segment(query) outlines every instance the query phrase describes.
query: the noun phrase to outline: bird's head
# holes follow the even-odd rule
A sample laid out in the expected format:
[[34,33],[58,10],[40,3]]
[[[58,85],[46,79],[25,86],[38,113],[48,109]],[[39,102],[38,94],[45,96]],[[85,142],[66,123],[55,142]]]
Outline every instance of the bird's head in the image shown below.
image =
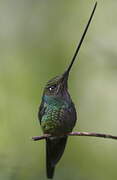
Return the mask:
[[92,12],[89,19],[84,31],[79,43],[78,44],[77,48],[72,59],[70,64],[67,69],[62,75],[58,76],[57,76],[54,78],[53,78],[47,82],[47,83],[44,90],[44,95],[57,96],[64,96],[66,92],[68,95],[67,87],[68,89],[68,83],[67,83],[69,75],[69,73],[74,62],[79,51],[85,36],[87,32],[88,28],[90,24],[96,8],[97,4],[97,2],[96,2]]

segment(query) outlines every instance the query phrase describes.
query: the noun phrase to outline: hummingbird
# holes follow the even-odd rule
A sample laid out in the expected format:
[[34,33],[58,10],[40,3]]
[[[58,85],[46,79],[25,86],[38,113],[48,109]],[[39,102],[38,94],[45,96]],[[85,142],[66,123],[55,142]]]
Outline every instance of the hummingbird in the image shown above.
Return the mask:
[[85,28],[82,36],[79,42],[76,50],[70,64],[65,72],[60,75],[57,76],[48,81],[44,89],[41,104],[39,108],[38,116],[40,123],[42,129],[44,134],[49,134],[52,136],[47,138],[46,139],[46,164],[47,178],[48,178],[52,179],[54,175],[55,166],[61,158],[63,154],[66,144],[68,138],[67,134],[71,132],[72,132],[73,129],[75,125],[77,119],[77,115],[74,103],[73,102],[68,91],[68,79],[71,68],[75,60],[81,46],[90,24],[96,8],[97,4],[97,2],[96,2],[87,24]]

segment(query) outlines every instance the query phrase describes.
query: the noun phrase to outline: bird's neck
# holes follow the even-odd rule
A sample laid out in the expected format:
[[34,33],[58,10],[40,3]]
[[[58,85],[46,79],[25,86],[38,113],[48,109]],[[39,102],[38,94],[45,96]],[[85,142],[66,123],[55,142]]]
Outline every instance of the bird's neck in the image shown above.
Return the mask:
[[46,102],[48,104],[62,104],[60,105],[65,104],[72,102],[71,101],[71,100],[70,96],[66,97],[68,96],[65,97],[61,96],[63,97],[58,96],[48,95],[44,95],[43,98],[44,102]]

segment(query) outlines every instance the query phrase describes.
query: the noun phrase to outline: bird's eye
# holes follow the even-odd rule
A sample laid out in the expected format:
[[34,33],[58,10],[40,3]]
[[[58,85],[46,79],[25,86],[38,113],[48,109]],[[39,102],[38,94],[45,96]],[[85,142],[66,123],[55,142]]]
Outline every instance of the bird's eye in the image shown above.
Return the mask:
[[51,91],[55,89],[56,87],[56,85],[53,85],[49,87],[50,92]]

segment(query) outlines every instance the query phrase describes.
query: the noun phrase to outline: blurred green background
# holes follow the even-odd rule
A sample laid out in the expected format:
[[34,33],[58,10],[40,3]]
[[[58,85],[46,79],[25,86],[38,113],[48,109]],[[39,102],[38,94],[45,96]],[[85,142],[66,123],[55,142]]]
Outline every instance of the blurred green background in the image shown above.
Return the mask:
[[[44,85],[50,78],[62,73],[69,64],[82,33],[92,10],[95,1],[91,0],[38,0],[1,0],[0,3],[0,180],[46,180],[45,169],[45,145],[44,141],[36,142],[31,141],[31,137],[42,134],[42,132],[37,117],[38,107],[40,103]],[[113,0],[100,0],[92,23],[89,29],[78,58],[74,65],[70,74],[69,83],[69,89],[78,112],[78,122],[74,130],[77,131],[91,131],[109,133],[117,136],[117,44],[117,1]],[[105,180],[117,180],[117,142],[113,140],[84,137],[70,137],[64,155],[56,168],[55,176],[54,180]]]

